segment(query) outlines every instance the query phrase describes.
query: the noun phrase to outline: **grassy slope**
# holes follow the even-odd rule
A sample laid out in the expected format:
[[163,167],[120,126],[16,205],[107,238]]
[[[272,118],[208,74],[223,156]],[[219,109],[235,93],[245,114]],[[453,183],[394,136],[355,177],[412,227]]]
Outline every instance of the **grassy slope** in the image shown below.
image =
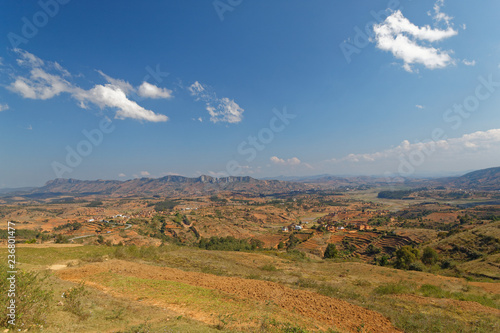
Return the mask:
[[[77,260],[81,263],[103,260],[103,256],[115,257],[127,260],[145,261],[157,265],[173,267],[188,271],[196,271],[214,274],[275,281],[292,287],[312,290],[325,295],[343,299],[354,304],[375,310],[389,317],[396,326],[408,332],[490,332],[500,330],[498,316],[487,311],[493,307],[499,308],[499,295],[488,294],[477,287],[472,287],[463,279],[440,277],[431,274],[418,272],[409,272],[358,263],[337,263],[330,261],[309,261],[299,260],[286,254],[278,256],[259,253],[204,251],[192,248],[169,246],[162,248],[120,248],[86,246],[71,248],[18,248],[18,259],[28,268],[44,268],[48,265]],[[188,327],[204,327],[210,332],[211,326],[194,324],[188,320],[174,321],[178,314],[171,314],[169,324],[184,325]],[[454,303],[457,299],[478,301],[486,307],[473,308],[462,302]],[[165,314],[157,310],[152,312],[153,321]],[[430,292],[421,285],[429,285],[437,287]],[[90,318],[98,323],[103,315]],[[399,297],[402,295],[417,295],[413,297]],[[389,288],[390,292],[383,292],[384,287]],[[449,300],[437,304],[436,300]],[[218,313],[225,313],[222,307]],[[68,318],[67,325],[73,325]]]

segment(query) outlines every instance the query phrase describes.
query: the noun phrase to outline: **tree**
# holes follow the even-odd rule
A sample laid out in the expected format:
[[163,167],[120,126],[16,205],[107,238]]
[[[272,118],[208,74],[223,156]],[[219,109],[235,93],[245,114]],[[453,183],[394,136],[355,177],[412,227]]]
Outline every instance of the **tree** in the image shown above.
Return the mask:
[[410,265],[418,259],[419,255],[419,250],[407,245],[400,248],[396,251],[396,265],[395,263],[396,268],[404,269],[408,269]]
[[388,257],[385,255],[383,255],[379,260],[379,265],[382,266],[386,266],[388,263]]
[[376,247],[372,244],[369,244],[366,250],[367,253],[370,254],[377,254],[381,252],[381,249]]
[[338,251],[335,245],[336,244],[329,243],[324,253],[324,259],[333,258],[337,257],[338,253]]
[[439,260],[437,252],[432,248],[431,247],[427,247],[425,248],[424,248],[422,256],[422,262],[427,265],[432,265],[434,264]]

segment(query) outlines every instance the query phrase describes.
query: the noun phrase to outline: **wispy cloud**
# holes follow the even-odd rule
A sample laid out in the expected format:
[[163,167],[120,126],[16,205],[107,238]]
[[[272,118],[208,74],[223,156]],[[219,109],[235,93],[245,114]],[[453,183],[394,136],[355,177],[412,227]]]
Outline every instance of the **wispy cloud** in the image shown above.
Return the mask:
[[8,104],[0,104],[0,112],[4,111],[9,109],[9,108]]
[[417,103],[416,108],[420,109],[424,109],[426,107],[422,105],[418,105]]
[[476,61],[475,60],[469,61],[464,59],[462,62],[467,66],[474,66],[476,65]]
[[441,29],[437,27],[433,28],[428,25],[420,27],[412,23],[404,16],[400,10],[395,11],[381,23],[374,26],[375,39],[377,47],[382,50],[390,52],[397,58],[403,60],[403,68],[412,73],[414,64],[421,64],[430,69],[444,68],[455,63],[454,59],[450,55],[453,51],[444,51],[429,45],[432,43],[438,42],[458,34],[458,32],[451,27],[450,22],[452,18],[441,12],[441,8],[445,2],[439,0],[434,7],[435,12],[433,18],[435,22],[444,22],[447,28]]
[[[65,77],[72,75],[56,62],[46,62],[32,54],[23,50],[15,49],[18,56],[17,62],[20,66],[28,68],[29,74],[25,76],[18,75],[7,88],[25,98],[45,100],[50,99],[63,93],[68,93],[79,102],[79,106],[83,108],[89,108],[89,103],[97,106],[102,109],[108,108],[116,110],[115,118],[120,119],[128,118],[156,122],[168,121],[168,117],[146,109],[129,99],[128,94],[137,91],[131,84],[123,80],[113,78],[100,71],[98,71],[108,83],[103,85],[96,85],[88,90],[83,89],[68,81]],[[166,98],[167,93],[171,98],[171,91],[157,87],[145,82],[139,88],[139,93],[144,93],[142,97],[159,98]]]
[[210,116],[210,120],[215,123],[219,122],[238,123],[242,121],[244,109],[242,108],[233,100],[226,97],[218,98],[215,93],[210,90],[210,88],[197,81],[187,88],[191,93],[191,95],[196,97],[196,100],[200,100],[206,103],[206,109]]

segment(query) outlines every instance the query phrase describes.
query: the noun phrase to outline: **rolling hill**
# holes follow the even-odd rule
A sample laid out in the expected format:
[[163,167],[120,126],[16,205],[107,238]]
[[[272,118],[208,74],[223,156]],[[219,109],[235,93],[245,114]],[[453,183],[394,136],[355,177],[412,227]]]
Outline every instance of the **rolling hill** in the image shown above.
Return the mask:
[[451,177],[438,179],[438,182],[446,186],[450,187],[468,189],[490,191],[496,191],[500,190],[500,167],[496,167],[492,168],[484,169],[471,172],[459,177]]

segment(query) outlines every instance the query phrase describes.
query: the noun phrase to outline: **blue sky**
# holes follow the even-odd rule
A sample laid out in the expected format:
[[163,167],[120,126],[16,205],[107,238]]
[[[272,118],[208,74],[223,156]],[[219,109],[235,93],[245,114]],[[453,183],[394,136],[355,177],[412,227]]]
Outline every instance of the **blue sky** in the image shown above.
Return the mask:
[[487,0],[478,5],[471,1],[314,1],[282,0],[150,1],[139,4],[135,1],[106,2],[96,1],[43,0],[39,1],[5,1],[0,4],[0,35],[3,41],[0,51],[0,187],[38,186],[55,177],[86,179],[128,179],[136,177],[160,177],[168,174],[265,177],[281,175],[350,174],[408,176],[452,174],[500,165],[500,44],[499,1]]

